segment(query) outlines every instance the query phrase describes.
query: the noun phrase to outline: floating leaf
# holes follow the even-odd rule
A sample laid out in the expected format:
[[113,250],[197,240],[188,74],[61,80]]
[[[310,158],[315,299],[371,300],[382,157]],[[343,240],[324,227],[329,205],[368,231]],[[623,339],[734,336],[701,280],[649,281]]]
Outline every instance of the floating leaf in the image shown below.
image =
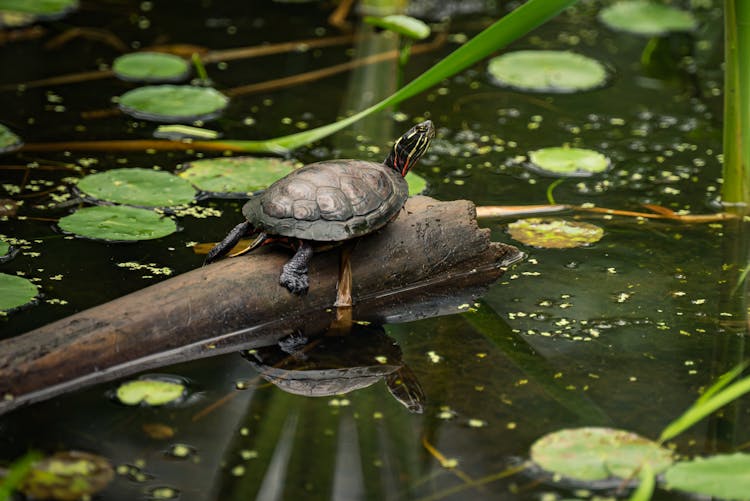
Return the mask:
[[113,63],[112,69],[117,77],[126,81],[149,82],[177,82],[186,79],[190,72],[190,66],[188,62],[176,55],[156,52],[137,52],[117,57]]
[[543,469],[571,479],[583,481],[595,481],[608,479],[613,477],[628,478],[644,464],[649,464],[655,474],[664,470],[673,463],[672,452],[652,441],[631,432],[609,428],[583,427],[584,428],[565,429],[545,435],[533,444],[530,451],[531,459]]
[[191,122],[199,120],[209,120],[218,116],[228,104],[228,98],[215,89],[183,85],[158,85],[154,86],[144,86],[127,92],[119,97],[119,105],[122,111],[136,118],[160,122]]
[[0,258],[1,258],[6,255],[10,252],[10,244],[4,241],[0,240]]
[[417,195],[422,193],[426,190],[427,186],[427,181],[422,177],[410,171],[405,178],[407,182],[409,189],[410,195]]
[[682,10],[671,6],[644,0],[634,0],[632,1],[622,1],[611,5],[603,9],[599,15],[600,21],[610,28],[640,35],[651,36],[663,35],[670,32],[679,31],[690,31],[696,29],[697,21],[691,12]]
[[702,495],[726,499],[745,500],[750,499],[750,454],[737,453],[736,454],[718,455],[707,458],[696,458],[690,461],[678,462],[665,472],[665,480],[668,487]]
[[78,0],[0,0],[0,10],[7,11],[15,11],[34,15],[46,19],[51,19],[59,17],[78,7]]
[[0,124],[0,154],[14,151],[20,148],[23,144],[21,138],[14,133],[4,125]]
[[146,378],[127,382],[119,386],[116,393],[117,399],[122,403],[126,405],[139,405],[144,404],[150,406],[159,406],[174,402],[184,397],[186,393],[186,387],[180,383],[164,379],[144,379]]
[[391,31],[404,36],[417,40],[421,40],[429,37],[431,31],[429,26],[422,21],[413,17],[404,15],[391,15],[383,17],[376,17],[368,16],[364,18],[365,22],[378,28]]
[[271,157],[247,157],[222,157],[199,160],[185,164],[185,169],[180,172],[179,176],[187,180],[199,189],[211,193],[238,194],[248,194],[264,189],[274,182],[290,173],[293,169],[294,163]]
[[159,125],[153,134],[154,137],[175,140],[180,140],[186,138],[205,139],[218,139],[221,135],[219,132],[212,130],[181,124],[175,124],[171,125]]
[[537,50],[527,50],[507,53],[489,60],[488,71],[496,84],[527,91],[565,93],[592,89],[602,86],[607,78],[607,72],[604,66],[595,60],[576,53],[565,51]]
[[0,273],[0,311],[5,310],[10,310],[22,306],[31,302],[38,294],[37,288],[33,283],[26,279],[21,277]]
[[528,154],[531,162],[530,168],[544,174],[561,177],[587,177],[604,171],[609,168],[610,162],[606,156],[596,151],[586,149],[565,147],[551,147],[533,151]]
[[101,172],[84,177],[78,182],[77,187],[83,193],[96,199],[116,203],[147,207],[167,207],[187,204],[194,200],[196,193],[190,183],[179,177],[167,172],[138,168],[123,168]]
[[76,451],[69,451],[54,454],[35,463],[27,474],[20,487],[21,491],[27,496],[34,499],[51,499],[67,501],[72,501],[90,497],[105,488],[114,477],[114,471],[107,459],[97,455]]
[[511,237],[527,245],[544,248],[569,248],[578,247],[594,243],[601,239],[603,235],[603,229],[599,227],[589,223],[552,218],[529,218],[510,223],[508,229]]
[[59,220],[58,225],[63,231],[73,233],[83,237],[100,240],[119,241],[133,241],[155,239],[171,234],[177,229],[175,222],[168,217],[164,217],[150,210],[124,206],[94,206],[80,209],[74,213]]

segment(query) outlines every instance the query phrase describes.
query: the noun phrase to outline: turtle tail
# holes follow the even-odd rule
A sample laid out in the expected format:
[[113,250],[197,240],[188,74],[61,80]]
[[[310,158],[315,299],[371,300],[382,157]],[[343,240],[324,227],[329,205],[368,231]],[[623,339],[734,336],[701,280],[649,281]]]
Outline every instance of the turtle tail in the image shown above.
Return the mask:
[[204,261],[204,264],[208,264],[213,262],[228,253],[239,241],[245,235],[249,234],[253,231],[253,227],[248,221],[244,221],[233,228],[222,241],[216,244],[208,253]]

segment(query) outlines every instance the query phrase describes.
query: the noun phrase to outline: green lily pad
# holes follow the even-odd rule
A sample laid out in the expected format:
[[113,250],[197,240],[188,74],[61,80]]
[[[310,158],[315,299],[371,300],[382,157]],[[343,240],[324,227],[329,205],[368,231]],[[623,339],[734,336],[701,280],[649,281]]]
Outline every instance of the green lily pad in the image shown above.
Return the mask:
[[161,238],[176,231],[177,227],[173,220],[150,210],[124,206],[96,206],[79,209],[74,213],[59,220],[58,225],[61,230],[91,239],[114,241],[135,241]]
[[14,151],[20,148],[23,144],[21,138],[14,133],[4,125],[0,124],[0,154]]
[[567,51],[535,50],[523,50],[509,53],[493,58],[489,61],[488,70],[493,80],[497,85],[504,86],[526,91],[564,93],[588,90],[603,86],[607,79],[607,72],[604,66],[595,60],[579,54]]
[[203,159],[185,164],[183,169],[178,175],[191,183],[197,188],[206,192],[218,194],[249,194],[266,188],[274,182],[290,173],[294,168],[293,162],[270,157],[260,157],[243,156],[239,157],[223,157]]
[[528,154],[531,162],[530,168],[543,174],[560,177],[587,177],[607,170],[610,165],[609,159],[604,155],[598,152],[586,149],[565,147],[551,147],[533,151]]
[[413,17],[404,15],[391,15],[383,17],[366,16],[363,21],[378,28],[390,31],[417,40],[421,40],[429,37],[431,31],[429,26],[422,21]]
[[26,279],[18,276],[0,273],[0,311],[9,310],[25,305],[33,301],[38,294],[38,289],[33,283]]
[[218,116],[228,104],[229,99],[215,89],[185,85],[156,85],[137,88],[127,92],[119,97],[119,106],[122,111],[136,118],[158,122],[176,123],[187,123],[200,120],[209,120]]
[[426,191],[427,185],[427,181],[422,177],[410,171],[405,178],[407,182],[409,189],[410,195],[417,195],[422,193]]
[[0,240],[0,258],[1,258],[9,253],[10,249],[10,244],[4,241]]
[[649,463],[655,473],[660,473],[673,463],[672,452],[652,441],[631,432],[616,429],[595,427],[582,427],[584,428],[565,429],[545,435],[534,443],[530,448],[531,459],[543,469],[561,475],[570,479],[589,482],[609,479],[613,477],[628,478],[644,464]]
[[703,495],[725,499],[744,500],[750,499],[750,454],[735,453],[737,454],[719,455],[707,458],[696,458],[690,461],[678,462],[665,472],[665,480],[668,487]]
[[596,242],[602,238],[604,232],[602,228],[589,223],[552,218],[528,218],[511,223],[507,226],[511,237],[527,245],[543,248],[571,248],[585,246]]
[[599,20],[611,29],[647,36],[656,36],[678,31],[693,31],[697,26],[697,21],[692,13],[671,6],[644,0],[628,0],[613,4],[603,9],[599,15]]
[[119,386],[116,392],[117,399],[122,403],[126,405],[136,405],[159,406],[175,402],[183,398],[187,392],[186,387],[182,384],[164,379],[148,379],[147,378],[126,382]]
[[78,0],[0,0],[0,10],[5,11],[12,11],[31,14],[43,19],[52,19],[57,18],[78,7]]
[[183,179],[170,173],[166,172],[140,168],[123,168],[101,172],[84,177],[77,183],[77,188],[86,195],[99,200],[115,203],[147,207],[167,207],[188,204],[194,200],[196,193],[192,185]]
[[169,125],[161,125],[157,127],[153,134],[154,137],[175,140],[181,140],[187,138],[193,139],[210,140],[217,139],[222,135],[218,132],[213,130],[181,124],[171,124]]
[[114,470],[107,459],[97,455],[76,451],[69,451],[54,454],[35,463],[26,475],[19,489],[28,497],[34,499],[51,499],[67,501],[73,501],[89,497],[102,490],[110,483],[114,476]]
[[117,77],[123,80],[141,82],[178,82],[186,79],[190,72],[190,64],[182,58],[175,55],[155,52],[138,52],[120,56],[114,60],[112,69]]

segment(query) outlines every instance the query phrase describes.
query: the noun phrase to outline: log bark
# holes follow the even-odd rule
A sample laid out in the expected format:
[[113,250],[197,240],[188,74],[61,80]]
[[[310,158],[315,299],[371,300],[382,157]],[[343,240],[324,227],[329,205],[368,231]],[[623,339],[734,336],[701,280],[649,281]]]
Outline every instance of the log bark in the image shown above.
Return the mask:
[[[304,297],[294,296],[278,284],[279,273],[290,253],[278,249],[264,248],[248,255],[224,260],[175,277],[123,297],[60,320],[20,336],[0,342],[0,412],[82,387],[176,362],[270,344],[293,332],[309,333],[330,326],[339,266],[339,250],[316,253],[310,265],[310,290]],[[357,240],[351,252],[353,282],[354,318],[379,322],[439,314],[444,302],[463,290],[472,292],[497,280],[506,267],[523,256],[515,247],[489,241],[489,230],[477,228],[474,205],[467,201],[441,202],[425,197],[412,197],[396,219],[379,232]]]

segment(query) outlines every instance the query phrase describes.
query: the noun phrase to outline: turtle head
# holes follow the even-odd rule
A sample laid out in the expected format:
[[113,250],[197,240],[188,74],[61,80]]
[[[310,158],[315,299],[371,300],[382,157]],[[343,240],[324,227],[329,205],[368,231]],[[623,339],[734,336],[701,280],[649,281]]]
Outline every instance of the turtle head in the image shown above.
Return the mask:
[[402,176],[406,176],[409,170],[416,164],[426,151],[435,135],[435,129],[433,124],[429,119],[414,126],[403,135],[397,139],[384,163],[385,165],[398,171]]

